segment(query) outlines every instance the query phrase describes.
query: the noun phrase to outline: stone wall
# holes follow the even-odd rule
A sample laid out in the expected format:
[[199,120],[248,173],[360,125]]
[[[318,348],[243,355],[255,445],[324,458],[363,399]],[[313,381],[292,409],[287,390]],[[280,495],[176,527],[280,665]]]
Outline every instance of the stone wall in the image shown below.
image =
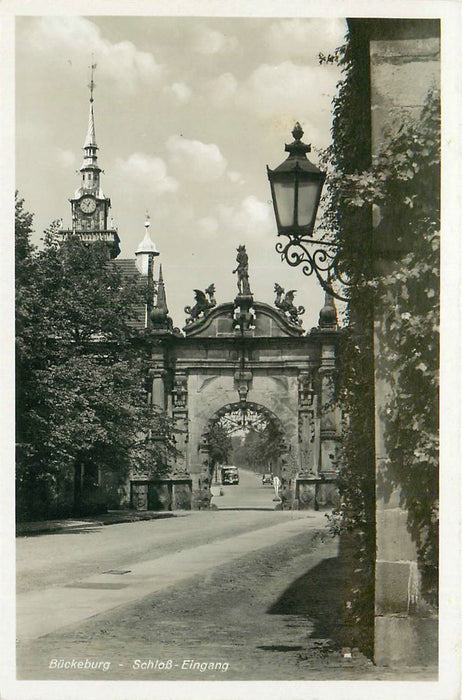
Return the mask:
[[[376,561],[375,624],[375,662],[380,665],[416,665],[437,663],[437,620],[429,615],[420,596],[420,585],[416,549],[407,527],[407,513],[401,505],[399,491],[386,500],[378,488],[376,495],[377,556]],[[440,72],[438,26],[434,21],[386,20],[381,22],[369,20],[370,52],[372,154],[378,152],[388,126],[406,113],[414,116],[419,115],[429,89],[439,86]],[[376,379],[375,386],[376,418],[376,465],[377,483],[380,483],[380,472],[387,469],[387,457],[383,437],[386,429],[382,408],[386,401],[388,386]],[[378,269],[389,273],[392,269],[399,269],[399,251],[391,251],[387,242],[377,240],[376,248],[384,257],[377,260]],[[387,339],[383,336],[381,318],[375,318],[375,364],[377,368],[387,350]],[[375,211],[375,221],[380,222],[380,211]]]

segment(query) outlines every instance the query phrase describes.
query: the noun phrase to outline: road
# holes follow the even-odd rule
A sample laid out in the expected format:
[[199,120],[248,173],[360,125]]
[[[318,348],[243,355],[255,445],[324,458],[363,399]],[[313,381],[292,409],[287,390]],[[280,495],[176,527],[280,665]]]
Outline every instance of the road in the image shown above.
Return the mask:
[[[212,488],[212,493],[214,496],[212,503],[220,510],[233,509],[247,509],[274,510],[276,503],[274,500],[275,495],[273,487],[269,485],[262,485],[261,475],[256,474],[251,470],[239,469],[239,485],[227,485],[221,486],[220,479],[214,482]],[[219,495],[221,490],[223,495]]]
[[17,674],[19,680],[338,680],[387,677],[387,671],[378,671],[356,650],[351,658],[342,654],[344,643],[342,586],[345,562],[339,552],[339,542],[327,534],[324,514],[305,511],[274,511],[272,488],[262,486],[254,474],[246,474],[238,487],[225,487],[224,495],[215,499],[224,505],[222,510],[181,513],[169,519],[127,523],[17,539]]

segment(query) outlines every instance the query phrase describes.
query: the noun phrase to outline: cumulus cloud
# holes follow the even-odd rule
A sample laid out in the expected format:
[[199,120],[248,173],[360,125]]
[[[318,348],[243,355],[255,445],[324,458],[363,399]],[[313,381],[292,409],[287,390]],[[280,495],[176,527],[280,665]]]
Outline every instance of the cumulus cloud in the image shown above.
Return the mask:
[[202,238],[209,239],[215,238],[219,235],[230,235],[252,239],[256,239],[271,235],[274,229],[274,221],[270,205],[266,202],[261,201],[253,195],[249,195],[236,204],[220,204],[215,207],[209,217],[199,220],[199,233]]
[[238,206],[233,208],[225,205],[219,205],[220,218],[228,225],[230,229],[236,233],[250,237],[262,237],[273,230],[273,221],[271,209],[267,202],[263,202],[253,195],[250,195],[243,199]]
[[297,64],[291,61],[285,61],[278,64],[262,64],[252,71],[246,79],[240,83],[230,74],[224,74],[209,83],[205,88],[208,96],[214,106],[226,109],[243,109],[263,120],[268,119],[275,119],[282,124],[290,124],[292,129],[294,121],[298,120],[308,125],[310,130],[309,138],[322,147],[329,142],[329,132],[331,116],[331,100],[336,91],[336,84],[338,80],[338,70],[332,66],[316,66]]
[[176,135],[172,135],[166,142],[167,149],[169,153],[169,164],[183,177],[200,182],[212,181],[221,177],[224,173],[228,163],[221,153],[219,147],[215,144],[206,144],[197,140],[192,140]]
[[163,92],[174,97],[179,103],[183,104],[187,103],[190,99],[192,95],[192,91],[190,87],[183,83],[176,82],[171,85],[163,87]]
[[237,80],[233,74],[229,72],[222,74],[216,78],[209,81],[205,88],[206,92],[214,105],[217,107],[224,107],[233,102],[238,91],[239,85]]
[[347,29],[345,20],[336,18],[332,19],[303,19],[295,18],[275,21],[269,27],[266,33],[265,39],[269,49],[280,57],[291,58],[300,58],[314,65],[318,64],[318,56],[320,52],[326,54],[332,51],[343,43]]
[[210,216],[199,219],[198,224],[198,232],[201,238],[210,240],[216,238],[218,233],[219,228],[219,224],[217,219],[213,217]]
[[127,159],[117,158],[115,162],[115,173],[118,178],[123,180],[129,184],[147,189],[152,193],[159,195],[168,192],[172,192],[177,190],[179,186],[178,180],[168,175],[166,163],[160,158],[141,153],[133,153]]
[[236,171],[228,171],[227,175],[230,181],[234,184],[244,184],[245,182],[244,178],[242,177],[241,173],[240,173]]
[[64,168],[68,168],[76,164],[76,159],[75,155],[71,150],[65,149],[57,148],[55,152],[55,156],[58,163]]
[[228,36],[218,31],[212,29],[206,26],[202,26],[197,28],[193,36],[192,49],[198,53],[207,55],[232,52],[236,50],[238,42],[235,36]]
[[75,16],[48,16],[35,19],[28,28],[25,38],[31,48],[39,52],[42,57],[46,55],[56,60],[57,55],[65,56],[70,66],[74,61],[85,60],[88,64],[88,57],[93,54],[98,67],[98,75],[116,81],[120,88],[131,91],[139,81],[148,82],[159,79],[163,73],[163,68],[158,64],[151,53],[138,50],[132,42],[124,41],[113,43],[103,37],[98,26],[87,18]]

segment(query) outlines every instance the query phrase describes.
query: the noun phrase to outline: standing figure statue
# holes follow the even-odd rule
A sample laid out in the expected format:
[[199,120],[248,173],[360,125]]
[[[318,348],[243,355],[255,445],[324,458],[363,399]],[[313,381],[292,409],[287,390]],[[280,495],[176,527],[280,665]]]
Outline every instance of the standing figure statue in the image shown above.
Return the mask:
[[251,295],[249,283],[248,264],[248,254],[247,256],[245,245],[240,245],[237,250],[237,255],[236,260],[238,265],[234,271],[233,269],[233,274],[237,272],[238,276],[237,284],[238,288],[238,293],[241,295]]

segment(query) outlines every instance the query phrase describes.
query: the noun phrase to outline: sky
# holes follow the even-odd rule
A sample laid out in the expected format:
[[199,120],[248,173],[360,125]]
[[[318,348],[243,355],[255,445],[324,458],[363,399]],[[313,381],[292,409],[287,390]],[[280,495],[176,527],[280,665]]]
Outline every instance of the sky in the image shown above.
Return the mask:
[[288,18],[65,16],[16,17],[16,185],[28,211],[34,212],[34,241],[38,244],[45,228],[54,220],[63,218],[65,228],[70,227],[70,199],[80,183],[80,169],[88,121],[90,65],[96,62],[94,106],[102,189],[112,202],[111,212],[121,240],[121,258],[131,258],[143,236],[146,211],[151,220],[150,234],[160,252],[154,273],[162,262],[169,309],[176,327],[185,326],[184,306],[194,303],[194,291],[215,283],[217,304],[232,300],[237,293],[235,269],[236,247],[245,244],[249,257],[250,285],[256,300],[274,304],[274,283],[297,291],[294,302],[307,308],[302,322],[306,331],[317,324],[324,295],[315,279],[305,277],[300,268],[290,268],[275,251],[277,235],[265,165],[274,168],[285,159],[284,144],[292,141],[291,130],[297,120],[305,130],[304,141],[313,145],[310,159],[316,163],[316,151],[329,145],[333,100],[340,75],[337,66],[319,65],[318,52],[328,53],[343,43],[347,28],[345,19]]

